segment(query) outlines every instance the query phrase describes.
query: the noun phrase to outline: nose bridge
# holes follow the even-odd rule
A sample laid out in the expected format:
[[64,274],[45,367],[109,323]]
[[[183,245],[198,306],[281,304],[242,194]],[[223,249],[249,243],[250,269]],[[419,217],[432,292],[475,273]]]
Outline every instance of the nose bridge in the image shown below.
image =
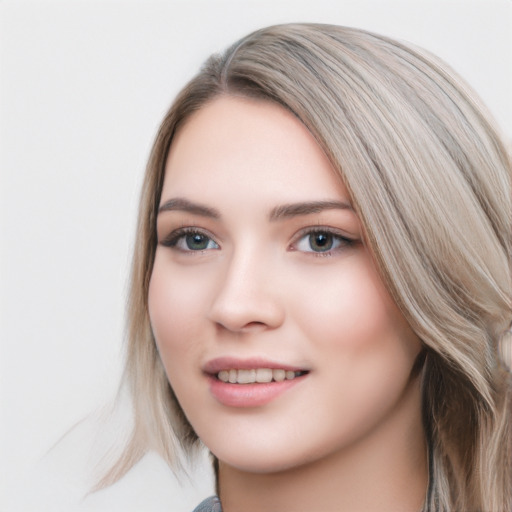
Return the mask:
[[251,328],[275,328],[282,322],[284,311],[280,302],[278,290],[275,284],[276,261],[264,250],[249,239],[235,248],[226,260],[217,291],[213,301],[210,313],[210,319],[231,331],[239,331]]

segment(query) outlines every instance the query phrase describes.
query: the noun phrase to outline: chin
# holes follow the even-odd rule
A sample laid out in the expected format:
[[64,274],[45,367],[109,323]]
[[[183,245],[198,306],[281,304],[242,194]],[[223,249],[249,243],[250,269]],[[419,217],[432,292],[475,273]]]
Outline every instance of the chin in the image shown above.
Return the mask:
[[278,473],[286,471],[301,465],[295,461],[284,461],[275,457],[270,456],[267,458],[263,457],[259,453],[259,459],[250,459],[248,455],[245,453],[243,457],[239,457],[235,456],[231,457],[218,457],[219,463],[233,468],[241,472],[257,474],[267,474]]
[[313,456],[309,454],[302,454],[297,452],[297,446],[283,447],[282,445],[278,448],[268,444],[264,447],[257,445],[236,447],[233,443],[227,450],[222,450],[212,451],[219,461],[220,464],[224,464],[242,472],[258,474],[267,474],[283,472],[306,465],[323,455]]

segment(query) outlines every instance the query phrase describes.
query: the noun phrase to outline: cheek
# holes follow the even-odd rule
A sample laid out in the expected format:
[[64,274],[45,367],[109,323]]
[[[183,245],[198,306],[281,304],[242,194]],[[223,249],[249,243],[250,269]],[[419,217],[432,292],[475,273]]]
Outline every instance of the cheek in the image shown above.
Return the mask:
[[194,403],[198,394],[198,380],[192,376],[200,374],[199,363],[201,352],[201,340],[205,340],[204,323],[200,321],[204,316],[204,308],[205,298],[201,288],[193,287],[194,281],[182,270],[178,272],[164,256],[159,257],[157,253],[148,291],[148,307],[150,320],[157,347],[170,384],[182,408],[186,410]]
[[330,268],[318,268],[316,273],[310,273],[307,280],[302,277],[302,289],[294,292],[291,296],[298,314],[297,318],[303,318],[305,327],[309,325],[319,333],[320,337],[326,340],[340,339],[349,340],[356,346],[371,338],[370,334],[380,332],[400,316],[388,294],[371,264],[365,257],[347,258],[342,267],[334,270]]
[[[190,341],[196,338],[196,332],[198,328],[202,305],[201,297],[197,288],[192,287],[183,272],[174,272],[171,265],[157,254],[148,290],[148,308],[152,328],[158,348],[168,373],[173,362],[180,364],[182,356],[194,348]],[[172,353],[172,358],[168,356]]]
[[[294,302],[301,328],[327,358],[334,375],[342,371],[347,375],[351,375],[364,386],[373,384],[368,376],[372,375],[386,383],[394,372],[398,372],[406,379],[421,348],[420,341],[410,328],[388,293],[368,257],[347,259],[343,269],[333,279],[332,274],[316,278],[318,292],[308,302],[308,307],[299,301]],[[319,288],[318,283],[324,283]]]

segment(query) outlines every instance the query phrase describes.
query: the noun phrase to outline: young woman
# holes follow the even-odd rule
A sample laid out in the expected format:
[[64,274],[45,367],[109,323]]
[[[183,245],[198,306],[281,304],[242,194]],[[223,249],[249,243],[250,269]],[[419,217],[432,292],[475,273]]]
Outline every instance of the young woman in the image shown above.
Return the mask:
[[117,480],[150,448],[178,468],[182,451],[189,457],[201,441],[212,452],[219,496],[204,503],[196,510],[250,511],[511,511],[510,375],[499,353],[512,319],[510,159],[493,122],[474,94],[447,66],[420,49],[360,30],[322,25],[275,26],[250,34],[219,56],[213,56],[177,98],[162,124],[150,159],[142,193],[130,303],[130,339],[126,375],[134,400],[135,425],[130,444],[103,484]]

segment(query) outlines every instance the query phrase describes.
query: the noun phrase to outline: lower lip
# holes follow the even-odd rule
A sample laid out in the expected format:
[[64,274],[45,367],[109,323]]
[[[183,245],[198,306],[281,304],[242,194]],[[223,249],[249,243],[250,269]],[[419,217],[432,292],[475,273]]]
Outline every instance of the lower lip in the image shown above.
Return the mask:
[[226,406],[243,408],[256,407],[262,406],[270,402],[286,391],[305,379],[308,374],[292,379],[279,382],[244,384],[233,384],[223,382],[214,377],[209,376],[211,394],[222,404]]

